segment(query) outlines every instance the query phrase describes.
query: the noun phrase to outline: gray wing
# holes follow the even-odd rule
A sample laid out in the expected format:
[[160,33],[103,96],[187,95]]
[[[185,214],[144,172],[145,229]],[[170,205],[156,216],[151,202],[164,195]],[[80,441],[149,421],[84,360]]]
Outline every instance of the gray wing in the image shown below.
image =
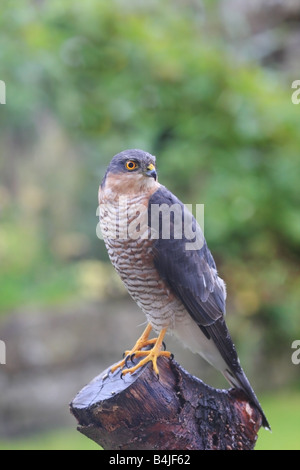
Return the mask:
[[[212,340],[216,345],[220,353],[230,370],[237,372],[241,369],[235,347],[228,331],[224,317],[225,311],[226,291],[224,282],[218,277],[216,265],[202,234],[202,247],[194,250],[188,250],[186,245],[192,241],[187,239],[182,229],[183,236],[179,239],[175,237],[176,229],[174,222],[175,218],[171,217],[166,220],[161,216],[159,221],[158,238],[154,240],[153,247],[154,264],[159,273],[183,304],[188,312],[207,338]],[[150,227],[154,224],[151,218],[151,205],[164,205],[171,207],[175,204],[181,207],[184,214],[184,204],[162,185],[151,197],[149,203],[149,221]],[[171,224],[170,237],[165,240],[163,236],[163,222]],[[201,236],[202,232],[194,217],[190,215],[194,231]],[[184,224],[184,215],[180,223]]]
[[[170,286],[183,303],[190,314],[199,326],[210,326],[217,320],[223,317],[225,310],[226,291],[224,283],[218,276],[214,260],[208,248],[200,228],[194,217],[186,211],[185,206],[169,191],[162,186],[152,196],[149,202],[149,222],[152,227],[154,222],[151,218],[151,205],[174,207],[176,204],[181,210],[181,222],[183,227],[184,223],[191,223],[193,234],[200,235],[202,243],[200,249],[187,249],[195,240],[186,237],[184,228],[180,231],[182,235],[180,239],[174,235],[179,232],[174,225],[179,221],[171,211],[171,217],[164,217],[160,214],[158,234],[158,239],[154,240],[153,249],[155,265],[161,276]],[[170,236],[168,240],[163,238],[163,223],[171,225]]]

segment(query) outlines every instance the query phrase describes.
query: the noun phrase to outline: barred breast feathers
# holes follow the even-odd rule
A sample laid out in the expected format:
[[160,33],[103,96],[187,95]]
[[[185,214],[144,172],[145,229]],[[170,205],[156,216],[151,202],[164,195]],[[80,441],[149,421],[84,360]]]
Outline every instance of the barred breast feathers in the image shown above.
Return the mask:
[[[155,184],[141,190],[141,188],[127,191],[123,176],[122,179],[122,190],[116,198],[116,188],[120,182],[117,176],[107,177],[104,188],[100,188],[99,194],[100,212],[100,223],[103,236],[111,262],[120,276],[131,296],[146,315],[148,320],[157,331],[164,327],[174,328],[176,315],[178,320],[185,316],[185,310],[182,304],[174,295],[166,284],[161,278],[154,265],[152,248],[153,242],[150,237],[148,222],[148,206],[150,197],[160,185],[152,180]],[[122,232],[125,236],[124,228],[133,223],[136,216],[136,211],[144,210],[144,220],[146,225],[137,238],[126,236],[122,237]],[[143,182],[149,180],[143,177]]]

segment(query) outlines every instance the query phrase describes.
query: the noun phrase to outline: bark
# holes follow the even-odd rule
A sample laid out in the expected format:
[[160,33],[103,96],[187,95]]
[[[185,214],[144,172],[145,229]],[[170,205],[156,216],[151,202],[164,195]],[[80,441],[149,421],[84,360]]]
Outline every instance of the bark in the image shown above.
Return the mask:
[[108,369],[81,390],[70,405],[71,412],[78,421],[78,430],[107,450],[250,450],[254,448],[261,423],[261,417],[256,408],[249,403],[243,392],[234,389],[220,390],[210,387],[197,378],[190,375],[175,361],[160,357],[158,361],[160,375],[158,379],[149,363],[132,375],[121,378],[119,368],[113,375]]

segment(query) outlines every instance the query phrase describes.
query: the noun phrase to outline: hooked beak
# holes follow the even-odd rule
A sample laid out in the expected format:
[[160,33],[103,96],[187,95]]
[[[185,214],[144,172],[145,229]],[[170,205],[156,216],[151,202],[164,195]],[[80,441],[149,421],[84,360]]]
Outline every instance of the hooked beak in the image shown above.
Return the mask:
[[155,182],[157,179],[157,173],[154,165],[153,164],[149,164],[151,165],[148,165],[147,170],[145,174],[146,176],[154,178]]

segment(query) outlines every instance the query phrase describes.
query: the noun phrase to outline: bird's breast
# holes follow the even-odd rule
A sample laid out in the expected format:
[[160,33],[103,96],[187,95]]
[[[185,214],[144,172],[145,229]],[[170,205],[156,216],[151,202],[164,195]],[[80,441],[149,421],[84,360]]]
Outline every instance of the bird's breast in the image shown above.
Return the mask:
[[104,241],[111,261],[125,285],[129,293],[146,315],[148,320],[157,331],[165,327],[174,328],[175,321],[185,314],[185,309],[155,268],[153,256],[153,241],[150,236],[150,231],[148,225],[148,196],[140,196],[128,199],[122,197],[115,201],[104,197],[100,197],[100,225]]

